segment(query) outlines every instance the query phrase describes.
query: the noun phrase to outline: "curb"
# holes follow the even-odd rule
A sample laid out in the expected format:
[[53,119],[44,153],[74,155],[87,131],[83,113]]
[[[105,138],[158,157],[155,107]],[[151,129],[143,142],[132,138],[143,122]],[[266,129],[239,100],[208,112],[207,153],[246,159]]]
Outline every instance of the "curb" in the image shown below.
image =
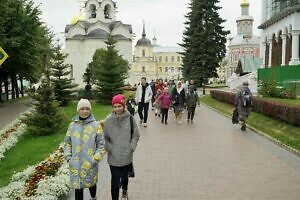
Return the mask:
[[[298,157],[300,157],[300,151],[297,150],[292,147],[289,146],[283,143],[272,137],[261,131],[260,131],[253,127],[247,124],[247,128],[248,128],[257,134],[261,136],[262,136],[270,141],[275,144],[289,152],[292,153]],[[220,111],[212,107],[207,105],[207,104],[201,102],[202,105],[206,106],[206,107],[215,111],[219,113],[228,118],[231,118],[231,116],[227,115]]]

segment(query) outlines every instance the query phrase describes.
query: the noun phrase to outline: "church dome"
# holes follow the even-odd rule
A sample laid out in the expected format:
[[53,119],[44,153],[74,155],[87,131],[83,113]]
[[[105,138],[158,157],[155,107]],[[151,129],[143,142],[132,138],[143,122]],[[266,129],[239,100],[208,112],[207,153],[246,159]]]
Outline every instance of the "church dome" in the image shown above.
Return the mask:
[[145,37],[143,37],[137,41],[137,45],[135,46],[152,46],[151,43],[151,41]]
[[151,41],[147,38],[146,37],[145,28],[145,24],[143,24],[143,29],[142,38],[138,40],[136,46],[152,46]]
[[79,21],[85,21],[85,16],[83,12],[80,13],[82,14],[73,17],[71,20],[70,24],[73,25],[74,25]]
[[249,6],[249,4],[248,0],[243,0],[241,4],[241,6]]

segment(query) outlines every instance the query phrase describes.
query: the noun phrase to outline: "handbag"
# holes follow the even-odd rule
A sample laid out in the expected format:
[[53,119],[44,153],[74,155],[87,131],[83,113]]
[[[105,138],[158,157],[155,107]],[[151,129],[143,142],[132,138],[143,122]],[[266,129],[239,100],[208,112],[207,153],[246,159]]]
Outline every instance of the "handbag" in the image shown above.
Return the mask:
[[232,124],[238,124],[239,122],[238,118],[239,114],[238,115],[238,110],[239,109],[235,108],[232,115]]
[[[128,170],[127,175],[128,173],[128,177],[133,178],[135,177],[135,173],[133,163],[131,163]],[[130,120],[131,132],[131,138],[132,140],[133,132],[134,132],[133,127],[133,116],[130,116]]]

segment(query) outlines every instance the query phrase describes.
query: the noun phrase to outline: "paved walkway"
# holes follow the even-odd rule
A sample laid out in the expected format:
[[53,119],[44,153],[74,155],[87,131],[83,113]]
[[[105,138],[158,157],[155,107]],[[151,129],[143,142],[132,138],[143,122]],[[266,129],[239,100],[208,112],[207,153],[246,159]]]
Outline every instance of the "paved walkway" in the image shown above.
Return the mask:
[[28,104],[29,99],[24,99],[11,103],[0,103],[0,130],[7,125],[17,118],[20,114],[24,112],[30,108]]
[[[171,112],[168,126],[160,124],[159,119],[155,119],[151,110],[150,113],[150,125],[146,128],[140,127],[141,138],[134,156],[134,162],[136,173],[136,178],[130,179],[129,190],[130,200],[210,200],[300,200],[300,158],[280,148],[249,130],[242,134],[237,126],[231,124],[231,120],[201,105],[196,111],[195,123],[179,125],[174,123]],[[110,200],[110,173],[107,165],[104,161],[100,167],[100,180],[98,194],[100,200]],[[85,191],[86,200],[90,198],[87,190]],[[68,199],[74,199],[73,195]]]

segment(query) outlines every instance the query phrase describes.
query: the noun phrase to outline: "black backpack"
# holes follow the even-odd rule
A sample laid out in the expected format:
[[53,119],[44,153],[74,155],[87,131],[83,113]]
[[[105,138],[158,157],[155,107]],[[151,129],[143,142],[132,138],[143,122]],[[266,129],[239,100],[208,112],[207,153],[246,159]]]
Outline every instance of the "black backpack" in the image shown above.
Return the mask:
[[133,100],[129,99],[129,101],[128,99],[126,103],[127,109],[132,116],[134,116],[135,112],[135,110],[132,104],[134,103]]
[[252,107],[252,96],[249,91],[250,90],[246,90],[242,91],[241,96],[241,100],[243,108],[244,107]]

